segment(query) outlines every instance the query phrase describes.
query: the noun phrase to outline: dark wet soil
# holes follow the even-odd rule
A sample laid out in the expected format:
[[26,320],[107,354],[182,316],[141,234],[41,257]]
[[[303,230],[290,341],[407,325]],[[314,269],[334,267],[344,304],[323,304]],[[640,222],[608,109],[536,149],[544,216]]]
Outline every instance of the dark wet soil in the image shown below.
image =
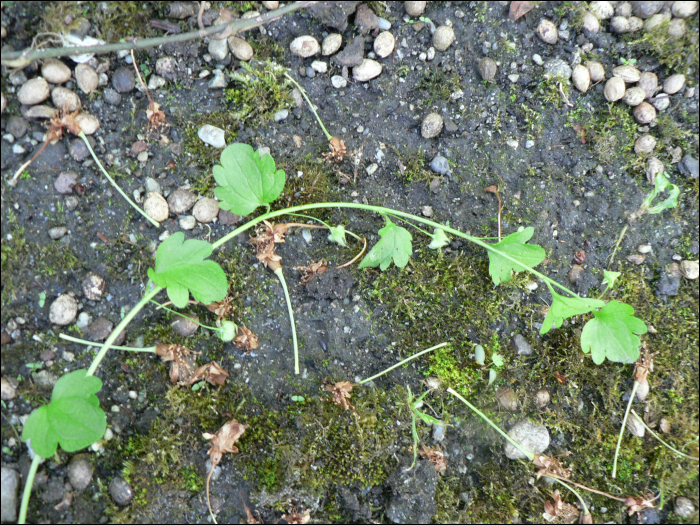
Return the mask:
[[[217,360],[230,374],[225,387],[172,387],[166,364],[142,354],[111,353],[100,368],[100,398],[113,437],[89,452],[95,472],[87,489],[78,492],[67,483],[71,455],[62,451],[41,466],[27,517],[30,522],[209,522],[204,483],[208,470],[208,443],[201,437],[234,418],[248,425],[237,455],[226,455],[212,481],[212,503],[220,523],[257,519],[273,523],[294,510],[310,512],[311,522],[539,522],[552,490],[528,465],[504,458],[501,438],[443,390],[453,385],[505,429],[526,417],[549,427],[552,455],[569,452],[575,480],[619,496],[663,493],[655,520],[679,522],[673,499],[687,496],[698,506],[698,463],[678,458],[652,438],[625,437],[618,481],[610,479],[610,463],[632,379],[632,365],[595,364],[579,349],[580,319],[541,337],[538,330],[551,297],[544,284],[521,274],[512,283],[493,289],[484,251],[457,239],[437,255],[415,231],[413,259],[404,270],[336,269],[356,255],[358,243],[346,249],[327,242],[324,231],[292,229],[279,249],[294,306],[302,372],[295,377],[290,326],[282,288],[273,274],[260,265],[244,235],[213,255],[229,275],[233,320],[257,333],[260,345],[249,354],[201,329],[187,339],[170,330],[171,315],[149,306],[128,326],[125,345],[183,344],[199,352],[199,364]],[[617,34],[585,34],[578,24],[585,3],[543,2],[519,21],[508,21],[508,2],[430,2],[424,15],[437,25],[452,21],[457,41],[430,61],[420,58],[433,44],[429,24],[406,20],[402,2],[367,2],[376,14],[390,20],[397,47],[376,79],[335,89],[329,79],[344,72],[327,57],[328,73],[306,76],[312,60],[290,54],[289,43],[300,34],[322,39],[338,22],[299,11],[245,35],[256,51],[251,75],[265,76],[264,57],[286,68],[303,85],[329,132],[343,139],[351,155],[336,165],[323,159],[329,144],[307,105],[295,106],[286,84],[280,98],[270,92],[246,103],[254,112],[242,119],[228,90],[210,89],[199,73],[222,64],[224,73],[244,71],[236,59],[206,61],[207,43],[195,41],[148,49],[135,54],[142,71],[154,72],[158,58],[173,56],[176,66],[165,87],[151,92],[171,124],[164,141],[145,137],[147,97],[134,88],[115,105],[105,103],[103,85],[91,97],[80,93],[85,108],[100,120],[95,150],[128,195],[143,191],[150,176],[167,192],[185,186],[201,196],[213,197],[212,167],[221,152],[202,143],[196,133],[204,123],[224,128],[227,141],[266,147],[287,175],[287,188],[272,209],[313,202],[338,201],[369,203],[428,217],[474,235],[496,237],[498,202],[484,188],[497,183],[503,203],[501,226],[504,235],[530,225],[548,257],[539,270],[585,296],[596,296],[618,235],[651,189],[633,143],[644,132],[657,137],[656,155],[682,193],[677,208],[644,217],[629,227],[611,268],[624,274],[612,297],[629,303],[653,330],[644,340],[658,354],[649,399],[636,408],[657,431],[662,416],[671,422],[670,443],[697,456],[698,410],[698,283],[675,275],[671,264],[698,258],[698,180],[680,174],[678,151],[698,158],[698,59],[668,68],[664,59],[674,53],[689,57],[697,53],[698,15],[687,19],[689,38],[676,48],[650,49]],[[87,336],[91,330],[51,325],[48,308],[60,294],[74,293],[83,313],[115,323],[141,298],[161,235],[183,230],[173,215],[156,230],[123,201],[90,161],[75,161],[69,137],[47,147],[13,189],[6,182],[42,144],[21,139],[22,154],[2,138],[2,327],[13,339],[2,347],[2,375],[17,387],[17,397],[2,404],[2,465],[26,475],[30,459],[17,434],[30,411],[49,400],[51,379],[90,364],[95,350],[58,340],[58,333]],[[583,58],[599,60],[608,70],[630,59],[662,78],[684,72],[692,92],[682,91],[647,130],[633,121],[629,107],[604,101],[601,83],[584,94],[546,78],[532,55],[573,63],[588,42],[594,46]],[[92,22],[89,34],[109,39],[163,34],[145,22],[164,18],[165,3],[67,3],[3,3],[4,48],[25,49],[38,31],[53,30],[82,15]],[[413,444],[407,387],[416,396],[426,391],[425,376],[441,378],[441,389],[429,395],[422,410],[447,422],[444,441],[423,421],[416,426],[420,443],[446,452],[447,471],[439,475],[422,456],[412,472]],[[411,354],[443,341],[452,343],[448,351],[412,363],[352,392],[356,414],[330,403],[324,384],[368,378]],[[384,219],[357,210],[321,210],[315,215],[376,242]],[[596,519],[620,523],[630,519],[623,504],[598,496],[585,496]],[[476,343],[507,358],[494,386],[471,357]],[[533,35],[541,17],[569,25],[570,37],[551,46]],[[22,114],[8,68],[2,67],[2,89],[9,103],[1,119],[4,136],[11,116]],[[100,301],[87,300],[81,284],[90,270],[106,278],[108,288]],[[184,232],[187,237],[214,241],[232,230],[219,221]],[[434,140],[421,137],[421,120],[433,111],[445,118],[445,130]],[[79,187],[69,196],[57,194],[53,181],[65,170],[76,170]],[[116,505],[109,487],[115,477],[127,480],[134,494],[127,506]],[[304,286],[297,267],[325,258],[329,269]],[[509,387],[518,395],[518,409],[511,413],[498,404],[495,387]],[[500,63],[494,82],[482,81],[476,63],[486,55]],[[360,33],[353,16],[340,14],[344,46]],[[212,3],[239,13],[262,8],[259,2]],[[428,165],[437,154],[449,159],[451,174],[435,174]],[[147,138],[149,157],[142,163],[129,153],[134,142]],[[519,333],[535,348],[531,356],[519,355],[512,339]],[[575,252],[586,251],[577,281],[569,282]],[[217,317],[198,305],[186,309],[211,326]],[[627,260],[642,245],[653,247],[640,267]],[[554,402],[538,408],[534,392],[548,388]],[[127,62],[111,53],[107,79]],[[42,124],[30,120],[27,137],[42,138]],[[70,233],[53,241],[47,231],[64,225]],[[39,74],[34,64],[22,70],[28,79]],[[278,122],[272,115],[285,107],[290,115]],[[364,34],[367,57],[375,34]],[[197,27],[192,16],[180,28]]]

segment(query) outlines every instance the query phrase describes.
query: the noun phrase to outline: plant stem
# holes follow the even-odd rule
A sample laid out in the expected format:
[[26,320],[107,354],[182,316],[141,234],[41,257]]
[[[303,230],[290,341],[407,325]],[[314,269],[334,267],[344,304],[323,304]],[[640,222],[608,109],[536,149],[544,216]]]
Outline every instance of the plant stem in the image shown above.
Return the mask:
[[291,325],[293,340],[295,373],[297,376],[300,372],[298,350],[298,344],[293,309],[285,278],[283,272],[282,267],[278,267],[274,272],[278,277],[283,288],[287,305]]
[[659,441],[665,446],[675,453],[679,455],[696,461],[700,460],[700,458],[688,455],[679,451],[661,439],[654,431],[650,429],[639,415],[631,408],[631,413],[635,415],[646,429],[648,431]]
[[[135,352],[139,352],[156,353],[156,347],[146,347],[142,348],[119,346],[110,346],[110,348],[118,350],[128,351]],[[83,345],[99,347],[101,344],[77,338],[64,334],[59,334],[60,338]]]
[[[153,289],[145,293],[143,298],[135,305],[115,328],[107,339],[102,345],[101,349],[95,357],[90,367],[87,372],[87,376],[93,375],[108,351],[118,336],[128,325],[133,319],[163,288],[154,285]],[[149,280],[147,287],[151,284]]]
[[622,439],[626,426],[626,424],[630,410],[636,394],[637,389],[640,383],[638,381],[634,381],[633,387],[624,417],[622,422],[620,431],[614,456],[613,468],[612,473],[612,478],[615,479],[616,477],[616,473],[617,461]]
[[285,76],[299,89],[319,123],[319,124],[323,131],[329,141],[331,140],[332,136],[327,130],[320,118],[314,107],[312,103],[308,97],[304,88],[290,75],[285,71]]
[[42,459],[39,455],[35,453],[25,483],[18,520],[18,524],[26,524],[26,517],[34,479],[40,463]]
[[614,496],[606,492],[586,486],[568,479],[563,478],[555,474],[551,473],[548,473],[544,476],[554,479],[558,479],[566,482],[567,483],[596,494],[598,494],[617,501],[624,502],[626,501],[626,498]]
[[94,159],[104,175],[130,205],[139,213],[143,216],[157,228],[160,227],[160,223],[159,223],[149,216],[130,199],[126,194],[116,183],[111,176],[107,172],[94,152],[86,136],[82,130],[78,136],[83,139]]
[[565,487],[577,497],[583,509],[583,514],[586,515],[591,514],[581,495],[569,485],[558,478],[547,476],[550,479],[557,482]]
[[612,252],[610,256],[610,261],[607,267],[608,271],[610,269],[614,261],[615,256],[618,249],[629,227],[629,223],[624,226],[619,235]]
[[375,379],[408,362],[426,353],[443,347],[448,345],[450,343],[444,342],[437,345],[424,350],[413,355],[393,365],[381,372],[373,376],[363,380],[356,384],[360,385],[366,383]]
[[510,443],[531,461],[535,460],[535,454],[525,449],[505,432],[480,411],[466,400],[466,399],[450,387],[446,390],[464,403],[500,434]]
[[186,316],[181,313],[171,309],[161,304],[156,301],[152,300],[151,303],[158,305],[158,307],[180,317],[183,317],[191,321],[195,322],[199,326],[211,330],[215,332],[219,332],[220,328],[208,326],[201,323],[191,318]]

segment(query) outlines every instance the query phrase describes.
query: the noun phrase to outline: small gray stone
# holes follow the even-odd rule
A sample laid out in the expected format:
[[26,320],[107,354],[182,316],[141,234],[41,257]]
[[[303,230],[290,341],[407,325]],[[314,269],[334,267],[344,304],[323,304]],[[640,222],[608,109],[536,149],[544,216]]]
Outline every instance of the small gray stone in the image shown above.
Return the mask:
[[132,91],[135,86],[135,75],[133,67],[121,67],[114,72],[112,79],[112,87],[119,93],[127,93]]
[[564,60],[557,58],[546,61],[544,64],[545,73],[555,80],[567,80],[571,77],[572,73],[572,69]]
[[196,203],[193,208],[192,213],[197,220],[202,223],[209,223],[218,215],[219,209],[219,204],[217,200],[210,198],[203,198]]
[[656,139],[652,135],[646,134],[636,139],[634,147],[635,153],[642,155],[646,155],[652,153],[656,145]]
[[445,157],[441,155],[436,155],[432,160],[430,164],[430,168],[435,172],[441,175],[445,175],[451,172],[450,166],[448,161]]
[[170,56],[165,56],[160,58],[156,61],[156,65],[155,69],[157,74],[162,77],[167,78],[172,78],[177,70],[177,63],[174,57]]
[[78,309],[77,301],[71,296],[67,294],[62,294],[53,302],[50,308],[49,317],[51,323],[63,326],[70,324],[74,320],[77,315]]
[[680,163],[678,163],[678,168],[681,174],[688,178],[693,179],[698,179],[699,175],[699,163],[697,159],[688,154],[683,157]]
[[533,354],[533,348],[523,335],[519,334],[516,334],[513,339],[513,345],[515,350],[518,355],[523,355],[528,356]]
[[147,177],[145,181],[145,188],[147,193],[153,191],[157,192],[162,194],[162,189],[160,183],[153,178],[151,177]]
[[72,458],[67,468],[67,472],[69,480],[73,488],[79,491],[85,490],[89,485],[92,479],[93,473],[93,468],[88,455],[86,454],[78,454]]
[[699,4],[697,1],[680,1],[676,0],[678,1],[673,2],[672,8],[672,12],[673,16],[680,18],[687,18],[692,16],[698,12]]
[[169,194],[167,201],[173,214],[180,215],[185,213],[190,210],[196,201],[196,195],[188,190],[177,189]]
[[107,339],[114,329],[114,324],[107,318],[100,316],[87,327],[86,332],[90,340],[101,342]]
[[222,89],[227,87],[228,83],[228,77],[221,70],[215,69],[213,72],[213,77],[208,83],[208,87],[211,89]]
[[54,58],[50,58],[45,60],[42,66],[42,76],[49,82],[53,84],[62,84],[71,79],[71,70],[66,64],[59,60]]
[[342,67],[352,67],[359,66],[362,62],[364,58],[364,39],[362,36],[358,36],[340,52],[333,56],[331,60],[336,64]]
[[177,315],[171,323],[171,328],[179,335],[185,337],[189,336],[196,332],[199,327],[199,318],[196,314],[183,313],[178,315]]
[[226,39],[218,40],[213,39],[209,41],[208,47],[208,51],[212,58],[217,61],[221,61],[225,60],[229,52],[229,47]]
[[343,77],[339,75],[335,75],[331,77],[331,84],[332,84],[334,88],[338,89],[345,88],[347,85],[347,80]]
[[[70,154],[73,159],[79,162],[81,162],[89,157],[90,153],[87,146],[81,138],[76,138],[71,141],[69,151]],[[93,144],[90,145],[93,146]]]
[[21,117],[17,115],[13,115],[8,119],[6,127],[6,131],[10,133],[15,139],[19,139],[25,135],[28,128],[28,124],[26,120]]
[[225,133],[223,129],[207,124],[198,130],[198,137],[205,143],[217,148],[223,148],[226,146],[225,137]]
[[539,54],[533,54],[532,58],[535,63],[540,66],[541,66],[544,64],[544,60],[542,58]]
[[91,301],[96,301],[100,300],[106,288],[106,282],[104,278],[95,272],[89,272],[86,276],[83,282],[83,291],[86,298]]
[[634,15],[640,18],[645,19],[649,18],[653,15],[659,12],[665,3],[664,1],[650,1],[647,0],[643,1],[635,1],[631,2],[632,6],[632,11]]
[[0,518],[3,523],[13,522],[17,520],[18,491],[20,483],[20,475],[18,471],[3,466],[0,471]]
[[418,17],[422,15],[426,8],[427,2],[425,1],[404,1],[404,8],[407,14],[411,17]]
[[433,35],[433,46],[439,51],[445,51],[451,46],[455,39],[455,35],[454,31],[451,27],[442,25],[438,27]]
[[57,192],[61,194],[71,194],[76,183],[78,175],[75,171],[70,170],[60,173],[54,182],[54,186]]
[[328,64],[325,62],[320,60],[316,60],[312,62],[311,67],[314,71],[320,74],[325,74],[328,70]]
[[388,20],[384,18],[379,17],[378,20],[378,28],[382,31],[387,31],[392,28],[391,27],[391,22]]
[[24,105],[35,105],[41,103],[49,97],[50,93],[50,88],[48,82],[42,77],[36,77],[26,82],[19,91],[17,95],[17,98],[20,103]]
[[87,64],[77,64],[75,71],[75,75],[78,86],[85,94],[90,94],[96,90],[99,84],[99,78],[98,74],[94,68]]
[[290,51],[294,54],[303,58],[307,58],[317,54],[320,50],[320,46],[317,40],[312,36],[308,35],[304,35],[294,39],[290,44]]
[[550,20],[542,19],[536,29],[536,33],[539,38],[544,42],[553,45],[557,43],[558,37],[558,32],[556,27]]
[[656,283],[655,290],[655,294],[657,297],[662,296],[674,296],[678,295],[678,291],[680,286],[681,276],[680,266],[676,263],[672,263],[660,271],[660,278]]
[[423,138],[433,138],[438,136],[442,130],[443,126],[443,118],[439,114],[435,113],[431,113],[423,119],[421,127],[421,134]]
[[657,111],[663,111],[667,109],[670,104],[670,99],[667,94],[663,93],[659,95],[650,100],[651,103]]
[[121,95],[114,89],[110,87],[106,87],[103,92],[103,97],[106,103],[114,106],[119,105],[121,101]]
[[164,78],[156,74],[153,74],[149,77],[147,86],[150,91],[154,91],[159,89],[163,87],[167,84],[167,80]]
[[277,123],[278,122],[285,120],[289,115],[289,111],[286,109],[284,109],[279,111],[274,114],[274,119]]
[[636,86],[645,90],[646,98],[650,98],[654,96],[658,90],[658,78],[656,74],[652,72],[643,72]]
[[311,78],[315,78],[316,74],[315,70],[309,66],[307,66],[305,70],[305,73],[306,77]]
[[193,230],[196,225],[196,219],[191,215],[187,215],[182,217],[181,217],[179,221],[180,227],[184,230]]
[[482,58],[478,63],[477,67],[480,74],[483,80],[490,81],[495,77],[497,70],[497,64],[493,59],[489,58]]
[[109,493],[113,500],[117,505],[124,506],[129,505],[133,498],[134,492],[131,486],[121,477],[116,477],[110,482],[109,489]]
[[49,229],[48,232],[49,237],[53,240],[57,240],[61,238],[66,235],[68,229],[64,226],[57,226],[59,227],[54,227]]
[[[535,454],[541,454],[548,448],[550,441],[550,437],[547,429],[543,425],[539,425],[528,420],[522,420],[514,425],[507,434],[526,450]],[[505,444],[505,454],[510,459],[527,459],[522,453],[510,443]]]
[[[692,501],[688,498],[680,496],[674,499],[674,511],[678,517],[684,519],[690,517],[695,511],[695,507]],[[697,4],[697,2],[674,2],[677,3],[689,4],[692,3]]]

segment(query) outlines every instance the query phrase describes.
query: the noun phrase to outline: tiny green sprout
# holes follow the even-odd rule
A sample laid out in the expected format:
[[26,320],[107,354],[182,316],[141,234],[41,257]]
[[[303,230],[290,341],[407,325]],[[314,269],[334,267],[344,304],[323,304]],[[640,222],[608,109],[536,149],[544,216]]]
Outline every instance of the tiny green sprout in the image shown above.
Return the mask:
[[191,390],[193,391],[197,391],[201,389],[205,386],[206,382],[204,380],[202,381],[201,381],[192,385]]
[[482,345],[478,344],[480,345],[476,345],[475,350],[475,360],[478,365],[483,366],[484,366],[485,362],[485,351]]
[[46,298],[46,294],[43,290],[39,295],[39,304],[40,308],[43,308],[45,304]]
[[450,241],[448,237],[443,230],[439,228],[435,228],[432,236],[432,240],[428,247],[431,249],[438,250],[450,243]]
[[27,363],[25,366],[31,370],[34,371],[38,370],[42,368],[42,363]]
[[301,404],[305,403],[305,399],[303,396],[293,395],[289,398],[293,401],[297,403]]
[[335,227],[329,227],[330,231],[328,236],[328,240],[332,242],[336,242],[338,244],[343,247],[348,247],[347,242],[345,237],[346,231],[342,224]]
[[605,285],[611,290],[614,286],[616,281],[621,275],[621,273],[612,271],[604,270],[604,274],[603,283]]
[[222,341],[226,342],[230,342],[237,335],[238,329],[237,325],[231,321],[222,321],[221,326],[217,330],[217,334]]
[[26,170],[24,170],[21,174],[19,178],[23,180],[30,179],[31,179],[31,174]]

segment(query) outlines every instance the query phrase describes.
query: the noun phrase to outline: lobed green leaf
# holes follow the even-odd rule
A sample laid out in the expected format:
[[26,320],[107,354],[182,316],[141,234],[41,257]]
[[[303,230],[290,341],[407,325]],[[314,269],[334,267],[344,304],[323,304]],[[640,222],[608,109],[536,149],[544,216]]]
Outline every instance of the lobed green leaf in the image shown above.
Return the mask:
[[551,329],[553,325],[557,328],[561,327],[563,320],[574,316],[591,312],[596,308],[602,308],[606,304],[602,300],[590,298],[582,298],[577,296],[569,297],[561,295],[556,293],[548,283],[552,297],[552,303],[540,329],[540,334],[545,334]]
[[[540,245],[530,245],[524,244],[534,235],[534,227],[528,227],[519,232],[516,232],[507,236],[501,241],[492,245],[493,248],[515,259],[531,269],[541,263],[545,257],[545,251]],[[495,285],[497,285],[503,282],[508,282],[511,278],[511,272],[519,272],[524,270],[524,268],[492,250],[488,250],[489,263],[489,272]]]
[[387,218],[387,223],[385,227],[379,230],[380,239],[377,243],[364,258],[358,268],[379,266],[382,271],[386,270],[390,265],[393,260],[397,267],[403,268],[408,262],[412,253],[412,237],[409,231],[402,227],[399,227]]
[[594,312],[594,318],[588,321],[581,332],[581,342],[582,350],[586,353],[590,352],[594,363],[601,364],[606,358],[610,361],[624,363],[633,363],[638,359],[639,355],[640,340],[638,336],[647,332],[647,328],[644,322],[633,316],[634,310],[630,305],[616,301],[610,301],[601,310]]
[[338,244],[343,247],[348,247],[346,239],[346,230],[342,224],[335,227],[330,226],[330,232],[328,236],[328,240],[332,242],[336,242]]

